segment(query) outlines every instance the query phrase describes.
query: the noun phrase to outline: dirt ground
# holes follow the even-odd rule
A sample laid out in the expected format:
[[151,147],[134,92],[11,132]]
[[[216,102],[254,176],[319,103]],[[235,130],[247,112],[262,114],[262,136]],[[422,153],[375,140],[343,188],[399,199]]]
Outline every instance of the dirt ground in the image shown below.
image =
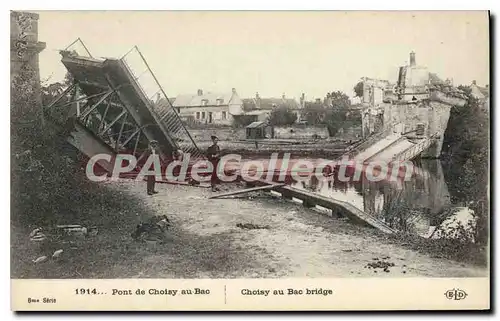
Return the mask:
[[[97,235],[66,247],[60,258],[36,264],[31,260],[44,253],[49,256],[60,244],[36,248],[23,232],[14,230],[12,238],[13,263],[11,271],[13,278],[269,278],[304,277],[478,277],[487,275],[487,269],[425,255],[393,243],[373,229],[356,225],[280,199],[259,195],[227,199],[208,199],[212,194],[211,189],[163,184],[157,184],[158,195],[146,196],[144,182],[124,181],[108,183],[110,188],[120,191],[124,198],[135,194],[147,209],[143,214],[122,209],[116,218],[101,224]],[[164,244],[134,242],[130,235],[137,223],[151,215],[168,215],[173,225]],[[257,225],[264,228],[250,229],[237,227],[239,223]]]

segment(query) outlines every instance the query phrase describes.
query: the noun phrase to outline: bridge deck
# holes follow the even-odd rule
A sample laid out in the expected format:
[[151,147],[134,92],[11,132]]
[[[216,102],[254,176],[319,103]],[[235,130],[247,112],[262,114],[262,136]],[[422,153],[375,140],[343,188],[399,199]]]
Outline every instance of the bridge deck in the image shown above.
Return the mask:
[[317,193],[301,190],[288,186],[284,186],[282,187],[277,187],[276,191],[282,194],[284,197],[289,198],[293,197],[302,200],[304,205],[310,207],[318,205],[325,208],[330,209],[334,212],[346,217],[355,222],[368,225],[374,227],[387,234],[394,234],[396,231],[381,221],[357,208],[351,204],[346,202],[320,195]]
[[397,133],[395,134],[391,134],[376,141],[371,145],[367,147],[355,156],[355,160],[360,162],[364,162],[383,150],[389,147],[397,142],[402,139],[401,134]]
[[290,199],[294,198],[302,200],[304,207],[314,207],[317,205],[332,211],[332,215],[338,215],[346,217],[355,222],[373,227],[385,233],[390,234],[396,233],[395,230],[376,218],[362,211],[349,203],[321,195],[320,194],[294,188],[290,186],[277,185],[262,181],[256,181],[249,184],[251,186],[269,187],[273,190],[281,194],[284,199]]
[[379,151],[367,160],[365,161],[375,160],[380,161],[384,161],[388,162],[394,159],[396,156],[401,154],[413,147],[416,144],[411,142],[406,138],[402,138],[397,141],[389,146]]

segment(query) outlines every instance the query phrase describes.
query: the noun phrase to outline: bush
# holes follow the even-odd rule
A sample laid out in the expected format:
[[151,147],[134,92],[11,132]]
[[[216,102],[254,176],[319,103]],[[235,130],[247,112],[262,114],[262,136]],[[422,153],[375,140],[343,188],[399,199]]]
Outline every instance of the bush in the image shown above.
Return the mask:
[[381,211],[381,215],[385,223],[396,230],[401,232],[405,234],[416,234],[414,220],[419,213],[412,208],[405,200],[403,196],[402,191],[399,191],[397,195],[389,201],[384,203],[383,207]]
[[[37,91],[38,82],[33,72],[26,68],[13,78],[11,86],[11,223],[22,228],[26,228],[36,225],[51,225],[59,223],[69,223],[73,220],[85,220],[85,212],[97,207],[120,206],[120,198],[107,190],[104,186],[91,182],[86,178],[83,168],[86,158],[67,142],[67,129],[57,127],[49,122],[42,124],[41,101],[50,102],[61,90],[54,90],[51,95],[47,87],[42,88],[43,99]],[[51,84],[52,90],[56,86]]]

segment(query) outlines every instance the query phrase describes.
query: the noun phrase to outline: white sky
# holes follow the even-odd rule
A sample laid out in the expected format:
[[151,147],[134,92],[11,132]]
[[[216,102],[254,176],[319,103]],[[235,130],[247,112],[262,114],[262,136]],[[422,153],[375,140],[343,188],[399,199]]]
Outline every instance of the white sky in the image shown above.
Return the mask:
[[395,81],[397,67],[407,63],[410,50],[416,51],[417,64],[424,65],[444,79],[453,78],[455,84],[468,84],[475,79],[480,85],[489,84],[489,36],[487,12],[347,12],[319,11],[293,12],[175,12],[153,11],[42,11],[39,22],[39,40],[47,43],[47,47],[40,55],[41,79],[51,76],[54,81],[61,80],[66,72],[57,50],[64,48],[77,38],[81,38],[94,56],[120,57],[135,45],[139,47],[169,97],[174,97],[178,94],[195,93],[198,88],[214,92],[228,92],[234,87],[242,98],[254,96],[257,91],[264,97],[279,97],[284,93],[290,97],[299,97],[303,91],[308,99],[324,96],[327,91],[340,90],[352,96],[352,87],[364,76]]

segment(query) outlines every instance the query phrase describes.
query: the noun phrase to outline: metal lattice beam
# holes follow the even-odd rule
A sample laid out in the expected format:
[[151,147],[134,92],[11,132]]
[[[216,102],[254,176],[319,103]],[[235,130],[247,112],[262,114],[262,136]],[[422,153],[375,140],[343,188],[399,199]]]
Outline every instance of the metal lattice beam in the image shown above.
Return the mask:
[[84,111],[80,117],[82,118],[80,119],[84,119],[95,109],[107,98],[111,95],[115,93],[113,92],[115,91],[111,90],[107,92],[103,94],[103,95],[95,104],[91,106],[86,110]]

